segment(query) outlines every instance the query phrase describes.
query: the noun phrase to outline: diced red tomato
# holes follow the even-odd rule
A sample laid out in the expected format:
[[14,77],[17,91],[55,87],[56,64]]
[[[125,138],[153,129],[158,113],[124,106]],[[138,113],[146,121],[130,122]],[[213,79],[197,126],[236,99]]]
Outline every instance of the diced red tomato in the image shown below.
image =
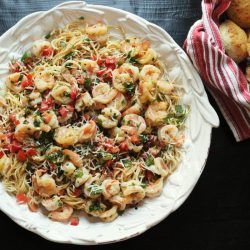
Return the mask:
[[53,107],[54,103],[53,99],[50,97],[47,99],[42,101],[40,109],[41,112],[42,110],[42,112],[47,110]]
[[128,143],[126,142],[122,142],[119,147],[121,148],[119,149],[123,152],[125,152],[129,150]]
[[70,96],[72,100],[75,100],[78,94],[78,90],[74,88],[73,88],[70,93]]
[[21,68],[18,62],[16,62],[10,66],[10,71],[13,73],[20,72],[21,70]]
[[61,107],[58,112],[59,112],[59,113],[63,118],[67,117],[68,111],[69,110],[65,107]]
[[97,63],[99,66],[103,65],[104,61],[103,59],[99,57],[97,61]]
[[24,204],[28,202],[28,198],[27,197],[24,193],[19,193],[21,194],[17,194],[16,197],[18,204]]
[[53,48],[45,48],[42,52],[42,56],[51,56],[53,54],[54,50]]
[[26,152],[28,156],[32,156],[37,155],[37,152],[35,148],[29,148]]
[[49,164],[51,169],[51,170],[55,170],[57,166],[56,165],[56,164],[51,163]]
[[75,188],[75,192],[74,190],[73,195],[77,197],[80,196],[81,192],[82,194],[81,188]]
[[3,151],[0,151],[0,159],[5,155]]
[[113,163],[113,160],[107,160],[106,163],[106,167],[111,167]]
[[70,225],[75,226],[77,226],[79,223],[79,218],[75,216],[72,216],[70,220]]
[[33,75],[29,74],[25,77],[27,78],[21,82],[21,87],[24,88],[29,87],[27,86],[32,86],[33,84],[32,80],[32,76]]
[[21,146],[18,142],[14,141],[12,141],[14,142],[8,145],[9,151],[13,153],[17,153],[21,148]]
[[26,161],[27,157],[26,153],[21,149],[18,151],[17,158],[19,161]]
[[101,77],[105,74],[106,70],[107,69],[103,69],[96,72],[97,77]]
[[20,121],[16,119],[16,116],[12,114],[9,115],[9,120],[13,122],[16,126],[21,123],[20,122]]

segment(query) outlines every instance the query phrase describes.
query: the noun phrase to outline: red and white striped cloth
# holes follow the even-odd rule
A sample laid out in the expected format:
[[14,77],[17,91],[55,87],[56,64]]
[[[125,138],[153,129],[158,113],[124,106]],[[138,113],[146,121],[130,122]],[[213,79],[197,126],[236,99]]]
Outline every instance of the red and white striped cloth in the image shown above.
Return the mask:
[[250,90],[246,78],[235,62],[229,57],[225,53],[218,28],[220,15],[226,11],[230,4],[231,0],[202,0],[202,10],[203,14],[202,19],[198,21],[191,27],[184,45],[184,49],[191,59],[194,65],[200,74],[204,81],[204,83],[215,99],[231,129],[237,141],[241,141],[250,137]]

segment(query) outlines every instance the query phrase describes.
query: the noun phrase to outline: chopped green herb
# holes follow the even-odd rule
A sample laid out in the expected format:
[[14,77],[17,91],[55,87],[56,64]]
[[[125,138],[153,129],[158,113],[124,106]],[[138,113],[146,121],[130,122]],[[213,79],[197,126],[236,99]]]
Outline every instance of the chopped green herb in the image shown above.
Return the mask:
[[68,92],[64,92],[64,96],[66,97],[70,97],[70,93]]
[[112,160],[113,159],[113,155],[111,153],[107,153],[102,151],[100,152],[98,152],[98,156],[102,158],[103,160],[107,161],[108,160]]
[[89,186],[88,191],[90,191],[90,194],[93,195],[101,194],[103,190],[102,186],[95,184],[93,184]]
[[49,32],[45,37],[45,39],[49,39],[51,37],[51,33]]
[[147,186],[147,184],[146,183],[142,183],[141,186],[141,187],[145,189]]
[[83,177],[83,173],[82,169],[77,169],[74,175],[76,178],[82,178]]
[[53,163],[59,163],[64,161],[64,155],[62,150],[58,150],[57,152],[50,154],[46,157],[48,161],[52,162]]
[[130,39],[125,39],[125,41],[129,43],[130,41]]
[[88,91],[90,89],[92,82],[93,81],[89,78],[86,78],[84,82],[84,86]]
[[129,63],[133,64],[137,63],[137,59],[134,57],[130,57],[128,60]]
[[84,20],[85,19],[84,16],[79,17],[80,20]]
[[50,131],[46,133],[47,132],[42,132],[42,133],[39,138],[37,142],[38,145],[42,145],[45,146],[53,142],[54,132],[52,129],[51,131]]
[[118,65],[119,67],[124,63],[122,61],[118,61]]
[[183,115],[184,113],[184,109],[182,105],[175,105],[175,110],[177,115]]
[[140,134],[142,135],[139,135],[140,140],[142,143],[146,143],[148,140],[148,139],[147,135]]
[[89,207],[89,212],[97,211],[101,211],[102,209],[101,205],[99,201],[93,201],[91,205]]
[[124,88],[131,94],[133,94],[135,90],[135,85],[131,82],[127,82],[123,84]]
[[147,159],[145,161],[146,166],[148,166],[148,167],[154,164],[154,157],[151,155],[149,155]]
[[68,53],[68,54],[64,56],[64,60],[65,59],[67,60],[72,59],[72,57],[73,57],[75,53],[73,52],[72,52]]
[[22,63],[23,62],[30,58],[31,58],[31,54],[30,54],[26,52],[25,52],[21,58]]
[[26,119],[25,121],[24,119],[23,124],[28,124],[29,123]]
[[122,162],[125,168],[129,168],[132,167],[132,163],[131,160],[125,159],[126,160],[122,160]]
[[35,127],[39,127],[41,123],[41,121],[37,119],[35,119],[34,122],[33,122]]

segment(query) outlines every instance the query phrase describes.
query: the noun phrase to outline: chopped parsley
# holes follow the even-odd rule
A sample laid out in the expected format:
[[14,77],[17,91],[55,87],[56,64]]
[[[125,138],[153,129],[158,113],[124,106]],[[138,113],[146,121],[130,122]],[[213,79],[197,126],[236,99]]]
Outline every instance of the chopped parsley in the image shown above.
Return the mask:
[[53,163],[59,163],[64,161],[64,155],[62,150],[58,150],[57,152],[49,154],[46,158],[47,158],[47,160]]
[[99,201],[93,201],[91,205],[89,207],[89,212],[97,211],[101,211],[102,209],[101,205]]
[[131,160],[127,159],[123,160],[122,161],[122,162],[125,168],[129,168],[132,167],[132,163]]
[[45,146],[53,142],[54,132],[55,131],[50,130],[52,131],[50,131],[46,133],[47,132],[42,132],[42,133],[39,138],[37,142],[38,145],[42,145]]
[[133,94],[135,90],[135,85],[131,82],[127,82],[123,84],[124,88],[131,94]]
[[31,57],[31,55],[32,54],[25,52],[21,58],[21,61],[24,62],[28,59],[32,58]]
[[185,111],[182,105],[175,105],[175,109],[177,117],[178,116],[183,116],[181,115],[185,114]]
[[64,59],[68,60],[73,58],[72,57],[76,54],[73,52],[71,52],[64,56]]
[[148,139],[147,135],[140,134],[142,135],[139,135],[140,140],[142,143],[146,143],[148,140]]
[[74,175],[76,178],[82,178],[83,177],[83,173],[82,169],[77,169]]
[[108,160],[112,160],[113,159],[113,155],[111,153],[107,153],[102,151],[100,152],[98,152],[98,157],[100,157],[104,160],[107,161]]
[[146,166],[148,166],[148,167],[154,164],[154,157],[151,155],[149,155],[147,159],[145,161]]
[[92,82],[93,81],[89,78],[86,78],[84,82],[84,85],[85,89],[89,90],[91,86]]
[[103,190],[102,186],[101,186],[97,184],[93,184],[89,186],[88,191],[90,191],[91,196],[92,195],[96,195],[101,194]]
[[41,121],[37,119],[35,119],[33,123],[35,127],[40,127]]
[[49,32],[45,37],[45,39],[49,39],[51,37],[51,33]]
[[84,16],[80,16],[79,18],[80,20],[84,20],[85,19]]
[[130,50],[128,54],[127,61],[128,62],[132,64],[133,64],[137,63],[137,59],[135,57],[131,56],[132,50]]

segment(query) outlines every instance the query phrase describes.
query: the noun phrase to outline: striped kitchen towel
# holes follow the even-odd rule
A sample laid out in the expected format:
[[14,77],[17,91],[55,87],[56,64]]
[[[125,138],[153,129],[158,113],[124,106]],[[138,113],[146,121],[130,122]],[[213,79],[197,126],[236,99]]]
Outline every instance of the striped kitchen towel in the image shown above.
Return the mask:
[[229,57],[225,53],[219,31],[219,17],[226,11],[230,4],[231,0],[202,0],[202,10],[203,14],[202,19],[197,21],[191,28],[183,47],[203,79],[207,88],[215,99],[220,109],[231,129],[237,141],[241,141],[250,137],[250,90],[246,78],[235,62]]

